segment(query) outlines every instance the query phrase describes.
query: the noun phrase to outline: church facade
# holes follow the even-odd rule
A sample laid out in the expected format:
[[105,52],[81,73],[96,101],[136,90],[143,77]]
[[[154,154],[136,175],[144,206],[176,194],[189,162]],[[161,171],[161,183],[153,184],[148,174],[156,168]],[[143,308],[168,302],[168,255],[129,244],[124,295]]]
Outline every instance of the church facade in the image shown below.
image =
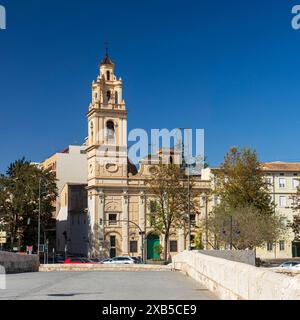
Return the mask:
[[[151,174],[153,168],[157,162],[150,157],[141,161],[139,169],[128,159],[127,136],[127,109],[122,94],[122,79],[115,76],[115,65],[107,54],[100,64],[99,75],[92,85],[92,98],[87,115],[88,123],[88,137],[86,141],[86,148],[88,168],[87,191],[89,238],[89,257],[126,255],[143,257],[147,259],[159,259],[159,255],[154,248],[159,245],[163,245],[163,235],[156,233],[149,224],[150,209],[148,204],[151,197],[147,192],[145,181]],[[199,194],[199,207],[204,208],[197,214],[191,214],[192,228],[191,236],[192,244],[196,232],[196,228],[200,221],[206,207],[201,204],[203,195],[210,190],[210,181],[201,179],[201,174],[196,179],[196,188]],[[171,255],[186,249],[188,241],[188,233],[186,227],[179,230],[173,230],[168,244]],[[173,152],[164,155],[164,151],[160,151],[159,157],[172,157],[175,164],[179,160],[179,156]]]
[[[127,134],[127,109],[122,94],[122,79],[115,76],[115,65],[106,54],[100,65],[98,78],[92,83],[92,100],[87,111],[88,129],[88,136],[83,146],[72,146],[44,161],[42,166],[56,173],[58,183],[59,195],[56,206],[56,250],[60,253],[98,257],[110,257],[127,255],[155,260],[161,258],[155,249],[159,245],[164,246],[164,236],[154,231],[149,222],[152,214],[149,204],[153,197],[149,192],[146,183],[159,161],[181,163],[182,155],[172,150],[160,150],[155,154],[149,155],[141,160],[138,169],[128,157]],[[188,248],[190,235],[190,242],[193,247],[196,234],[201,235],[199,227],[204,225],[207,217],[218,200],[215,196],[207,196],[213,190],[214,180],[213,170],[206,168],[193,177],[199,210],[190,214],[191,232],[188,231],[188,223],[179,229],[172,230],[168,244],[171,256]],[[292,208],[293,197],[299,184],[300,167],[299,163],[290,163],[276,162],[262,164],[266,179],[271,186],[270,193],[278,211],[292,221],[295,214]],[[288,258],[300,255],[300,244],[291,232],[286,239],[281,239],[276,243],[267,243],[261,248],[257,248],[257,256],[261,258]],[[209,234],[203,229],[202,244],[205,249],[211,249],[215,239],[209,239]]]

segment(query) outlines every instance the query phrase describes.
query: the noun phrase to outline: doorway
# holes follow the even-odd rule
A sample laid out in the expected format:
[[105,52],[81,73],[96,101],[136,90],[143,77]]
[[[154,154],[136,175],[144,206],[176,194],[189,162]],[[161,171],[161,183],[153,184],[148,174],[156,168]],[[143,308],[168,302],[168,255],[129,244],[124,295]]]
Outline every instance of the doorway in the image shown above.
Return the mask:
[[156,252],[155,247],[159,246],[160,244],[160,240],[158,235],[152,233],[148,235],[147,240],[147,259],[160,259],[160,255]]

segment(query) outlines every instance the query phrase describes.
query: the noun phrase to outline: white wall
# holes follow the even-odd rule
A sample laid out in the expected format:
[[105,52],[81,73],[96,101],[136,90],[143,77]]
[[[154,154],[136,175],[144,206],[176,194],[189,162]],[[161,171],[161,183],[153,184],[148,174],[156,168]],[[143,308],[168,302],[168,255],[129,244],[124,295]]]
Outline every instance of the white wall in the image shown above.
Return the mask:
[[87,159],[87,155],[80,152],[83,151],[87,148],[84,146],[69,146],[69,153],[57,153],[57,180],[58,178],[57,186],[60,192],[63,187],[66,183],[83,184],[87,183],[88,167]]
[[259,268],[245,264],[222,259],[194,252],[185,251],[175,256],[172,260],[173,268],[184,272],[191,277],[205,286],[210,290],[216,294],[222,299],[230,299],[235,300],[239,299],[254,300],[300,300],[300,278],[285,276],[263,268]]

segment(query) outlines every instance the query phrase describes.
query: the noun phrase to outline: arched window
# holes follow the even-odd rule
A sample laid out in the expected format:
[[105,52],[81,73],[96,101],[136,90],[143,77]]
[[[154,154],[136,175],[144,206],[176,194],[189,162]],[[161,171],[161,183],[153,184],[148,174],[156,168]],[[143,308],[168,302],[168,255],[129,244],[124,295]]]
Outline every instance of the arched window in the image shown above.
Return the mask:
[[110,79],[110,71],[108,71],[106,72],[107,78],[108,82]]
[[91,143],[93,143],[94,137],[94,133],[93,122],[91,122],[90,125],[90,131]]
[[111,97],[111,91],[108,90],[107,93],[107,102],[109,102]]
[[115,103],[117,106],[118,102],[118,93],[119,92],[115,91]]
[[113,140],[114,142],[115,136],[115,127],[113,121],[108,121],[106,125],[107,135],[107,140],[112,142]]

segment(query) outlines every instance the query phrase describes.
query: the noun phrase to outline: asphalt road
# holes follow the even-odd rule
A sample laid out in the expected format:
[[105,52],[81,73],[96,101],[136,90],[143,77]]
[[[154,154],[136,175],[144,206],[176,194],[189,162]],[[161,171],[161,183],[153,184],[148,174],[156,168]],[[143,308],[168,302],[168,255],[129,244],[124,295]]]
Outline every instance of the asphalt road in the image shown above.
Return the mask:
[[195,281],[178,272],[165,271],[161,272],[157,271],[125,272],[97,271],[68,271],[66,272],[46,272],[19,274],[7,275],[6,282],[6,290],[0,290],[0,300],[107,300],[117,300],[121,299],[128,300],[160,300],[164,299],[169,300],[190,299],[201,300],[206,300],[217,299],[216,296]]

